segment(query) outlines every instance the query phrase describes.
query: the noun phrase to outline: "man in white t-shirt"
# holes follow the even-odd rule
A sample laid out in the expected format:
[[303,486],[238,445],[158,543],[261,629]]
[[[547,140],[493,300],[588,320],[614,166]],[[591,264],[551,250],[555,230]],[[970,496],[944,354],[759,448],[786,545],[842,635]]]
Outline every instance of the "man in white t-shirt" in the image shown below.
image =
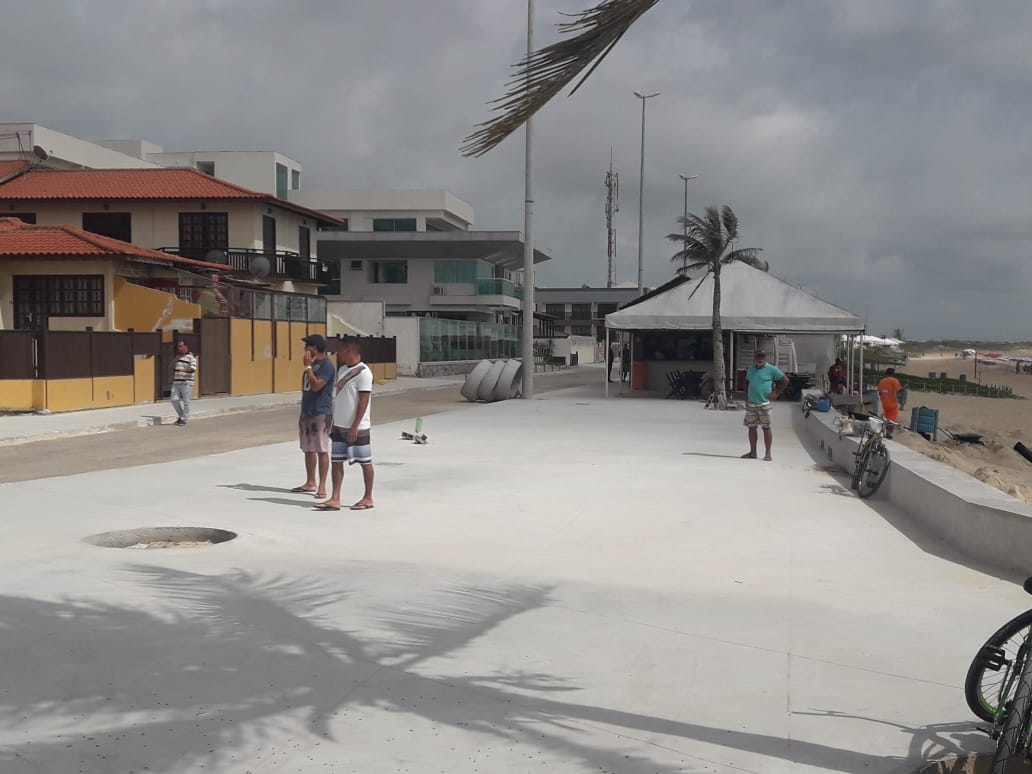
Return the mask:
[[344,462],[360,465],[363,473],[364,487],[364,496],[351,506],[351,510],[368,510],[374,507],[372,495],[374,476],[370,439],[371,417],[371,396],[373,380],[370,368],[362,362],[359,340],[353,337],[343,338],[337,352],[338,369],[335,381],[333,408],[333,430],[331,436],[331,471],[332,493],[329,499],[314,506],[319,510],[341,510],[340,496],[344,473]]

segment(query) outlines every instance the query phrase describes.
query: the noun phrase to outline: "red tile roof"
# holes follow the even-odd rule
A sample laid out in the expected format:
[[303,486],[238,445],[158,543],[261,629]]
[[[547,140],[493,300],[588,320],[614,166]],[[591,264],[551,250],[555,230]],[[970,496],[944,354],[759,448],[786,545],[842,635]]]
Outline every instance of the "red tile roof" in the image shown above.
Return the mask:
[[41,200],[190,200],[248,200],[271,204],[326,223],[337,224],[337,219],[267,194],[251,190],[189,168],[134,168],[128,169],[33,170],[0,184],[0,200],[36,201]]
[[0,179],[13,174],[24,169],[29,166],[29,162],[18,160],[0,160]]
[[231,268],[227,265],[194,260],[141,247],[115,239],[98,235],[68,225],[29,225],[16,218],[0,218],[0,259],[7,257],[28,257],[37,256],[71,258],[116,257],[174,266],[215,269],[225,271]]

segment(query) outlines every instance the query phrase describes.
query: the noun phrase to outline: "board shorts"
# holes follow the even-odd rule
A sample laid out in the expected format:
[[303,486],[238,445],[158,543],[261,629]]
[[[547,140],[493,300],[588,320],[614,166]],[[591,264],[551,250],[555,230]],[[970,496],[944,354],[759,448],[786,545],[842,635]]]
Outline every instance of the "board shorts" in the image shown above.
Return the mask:
[[760,426],[764,428],[771,428],[771,418],[772,402],[768,402],[761,404],[751,403],[747,403],[743,423],[746,427],[753,428]]
[[330,434],[333,427],[331,415],[324,415],[302,416],[299,420],[299,440],[301,450],[306,453],[330,453]]
[[355,443],[347,443],[347,428],[334,427],[332,432],[331,451],[331,463],[342,463],[368,465],[373,463],[371,449],[371,435],[369,429],[359,431]]

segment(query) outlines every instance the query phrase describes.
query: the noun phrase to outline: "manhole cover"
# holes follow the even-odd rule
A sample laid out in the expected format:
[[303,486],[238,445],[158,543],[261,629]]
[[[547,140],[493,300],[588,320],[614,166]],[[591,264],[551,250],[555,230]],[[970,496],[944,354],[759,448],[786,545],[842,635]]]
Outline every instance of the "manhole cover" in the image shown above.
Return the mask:
[[138,549],[159,549],[196,547],[227,542],[237,537],[236,533],[220,529],[197,527],[159,527],[155,528],[141,528],[100,533],[85,538],[85,542],[102,547]]

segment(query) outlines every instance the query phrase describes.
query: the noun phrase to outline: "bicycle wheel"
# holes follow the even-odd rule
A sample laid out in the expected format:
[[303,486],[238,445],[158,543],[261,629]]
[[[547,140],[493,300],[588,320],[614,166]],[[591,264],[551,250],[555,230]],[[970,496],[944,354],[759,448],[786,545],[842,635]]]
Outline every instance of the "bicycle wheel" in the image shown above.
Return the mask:
[[855,454],[855,460],[854,469],[851,478],[851,489],[857,490],[858,488],[862,472],[866,463],[866,460],[870,452],[870,445],[866,443],[866,439],[861,439],[860,446]]
[[965,696],[968,706],[977,717],[988,722],[995,722],[1013,691],[1013,681],[1008,685],[1009,677],[1023,666],[1025,652],[1022,648],[1032,631],[1032,610],[1028,610],[1005,624],[991,635],[975,656],[969,668],[965,681]]
[[1006,774],[1011,760],[1018,751],[1028,745],[1029,712],[1032,707],[1032,660],[1025,658],[1012,700],[1004,711],[1005,717],[1002,730],[998,739],[991,774]]
[[884,480],[889,467],[889,451],[879,439],[868,448],[860,475],[857,489],[859,497],[868,498],[876,492]]

